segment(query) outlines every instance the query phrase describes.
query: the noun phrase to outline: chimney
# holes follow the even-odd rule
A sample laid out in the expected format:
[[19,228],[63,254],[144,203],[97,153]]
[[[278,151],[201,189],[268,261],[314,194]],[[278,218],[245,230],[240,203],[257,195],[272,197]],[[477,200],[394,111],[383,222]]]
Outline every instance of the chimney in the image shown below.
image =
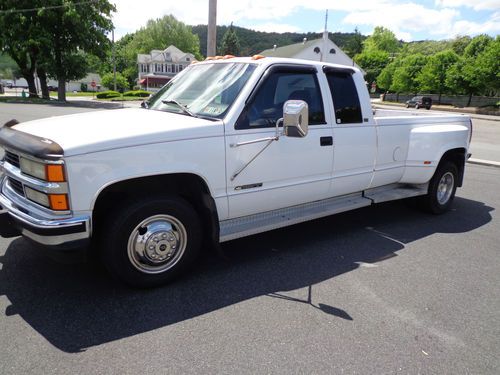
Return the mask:
[[303,43],[304,45],[307,41],[307,38],[303,38]]
[[273,44],[273,51],[275,51],[277,47],[276,43],[274,46]]

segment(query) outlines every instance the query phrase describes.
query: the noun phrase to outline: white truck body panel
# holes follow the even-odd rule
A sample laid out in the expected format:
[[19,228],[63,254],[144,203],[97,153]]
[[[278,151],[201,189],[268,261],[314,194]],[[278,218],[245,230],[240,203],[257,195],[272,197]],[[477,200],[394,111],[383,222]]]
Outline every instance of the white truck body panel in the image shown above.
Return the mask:
[[[256,65],[256,68],[223,118],[214,121],[163,111],[139,109],[129,109],[95,112],[38,120],[16,125],[15,130],[56,142],[62,147],[69,187],[71,214],[76,217],[87,215],[90,219],[100,193],[106,188],[118,182],[150,176],[185,173],[199,176],[207,186],[216,206],[216,215],[221,224],[230,220],[303,205],[312,211],[303,217],[319,217],[328,212],[336,212],[365,205],[365,200],[360,199],[363,191],[395,184],[426,184],[431,179],[443,155],[449,150],[458,149],[468,150],[471,132],[470,119],[466,116],[423,115],[417,116],[388,111],[374,117],[362,74],[354,68],[301,60],[270,58],[255,60],[237,58],[199,64],[224,64],[230,62]],[[235,124],[247,105],[247,100],[267,70],[278,63],[314,67],[321,92],[325,124],[309,125],[309,133],[303,138],[281,137],[270,145],[235,178],[235,173],[261,151],[265,144],[259,143],[237,147],[231,145],[275,135],[275,128],[236,129]],[[362,119],[359,123],[341,124],[337,118],[328,81],[322,70],[325,65],[336,69],[351,70],[361,107]],[[329,211],[309,203],[323,200],[332,202]],[[332,139],[332,145],[325,147],[319,145],[324,137]],[[354,198],[336,200],[332,198],[354,193]],[[422,194],[422,187],[418,185],[411,194]],[[382,198],[405,196],[403,191]],[[25,199],[26,206],[35,204]],[[187,68],[178,77],[189,73]],[[247,227],[253,220],[245,220]],[[225,238],[236,238],[234,233]]]

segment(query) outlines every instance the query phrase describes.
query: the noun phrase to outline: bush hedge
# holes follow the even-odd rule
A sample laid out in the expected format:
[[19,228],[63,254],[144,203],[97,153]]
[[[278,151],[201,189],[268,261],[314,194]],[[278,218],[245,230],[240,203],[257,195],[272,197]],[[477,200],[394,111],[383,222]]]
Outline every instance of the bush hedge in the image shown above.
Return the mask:
[[135,90],[133,91],[128,91],[124,93],[124,96],[143,97],[149,97],[151,93],[147,91],[143,90]]
[[112,98],[119,97],[122,95],[118,92],[110,90],[106,91],[100,92],[96,94],[96,97],[100,99],[107,99]]

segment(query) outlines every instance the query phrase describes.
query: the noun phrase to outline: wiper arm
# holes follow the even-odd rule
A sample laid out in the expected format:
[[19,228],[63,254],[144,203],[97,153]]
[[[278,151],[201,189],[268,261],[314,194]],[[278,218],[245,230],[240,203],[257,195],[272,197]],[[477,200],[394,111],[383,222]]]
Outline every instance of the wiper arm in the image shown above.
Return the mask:
[[174,104],[178,106],[185,114],[187,114],[192,117],[198,118],[198,116],[189,110],[186,105],[183,104],[174,99],[170,99],[168,100],[162,100],[162,103],[167,104]]

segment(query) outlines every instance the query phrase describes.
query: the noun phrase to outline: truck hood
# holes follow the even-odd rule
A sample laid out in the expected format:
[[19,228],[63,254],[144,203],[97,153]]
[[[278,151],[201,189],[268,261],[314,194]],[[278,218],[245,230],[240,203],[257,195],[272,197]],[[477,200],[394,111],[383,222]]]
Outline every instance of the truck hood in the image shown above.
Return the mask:
[[64,155],[68,156],[147,144],[181,140],[191,138],[200,138],[222,136],[224,132],[222,120],[212,121],[175,113],[135,108],[97,111],[63,116],[53,117],[22,123],[15,126],[15,130],[51,140],[60,145],[64,151]]

